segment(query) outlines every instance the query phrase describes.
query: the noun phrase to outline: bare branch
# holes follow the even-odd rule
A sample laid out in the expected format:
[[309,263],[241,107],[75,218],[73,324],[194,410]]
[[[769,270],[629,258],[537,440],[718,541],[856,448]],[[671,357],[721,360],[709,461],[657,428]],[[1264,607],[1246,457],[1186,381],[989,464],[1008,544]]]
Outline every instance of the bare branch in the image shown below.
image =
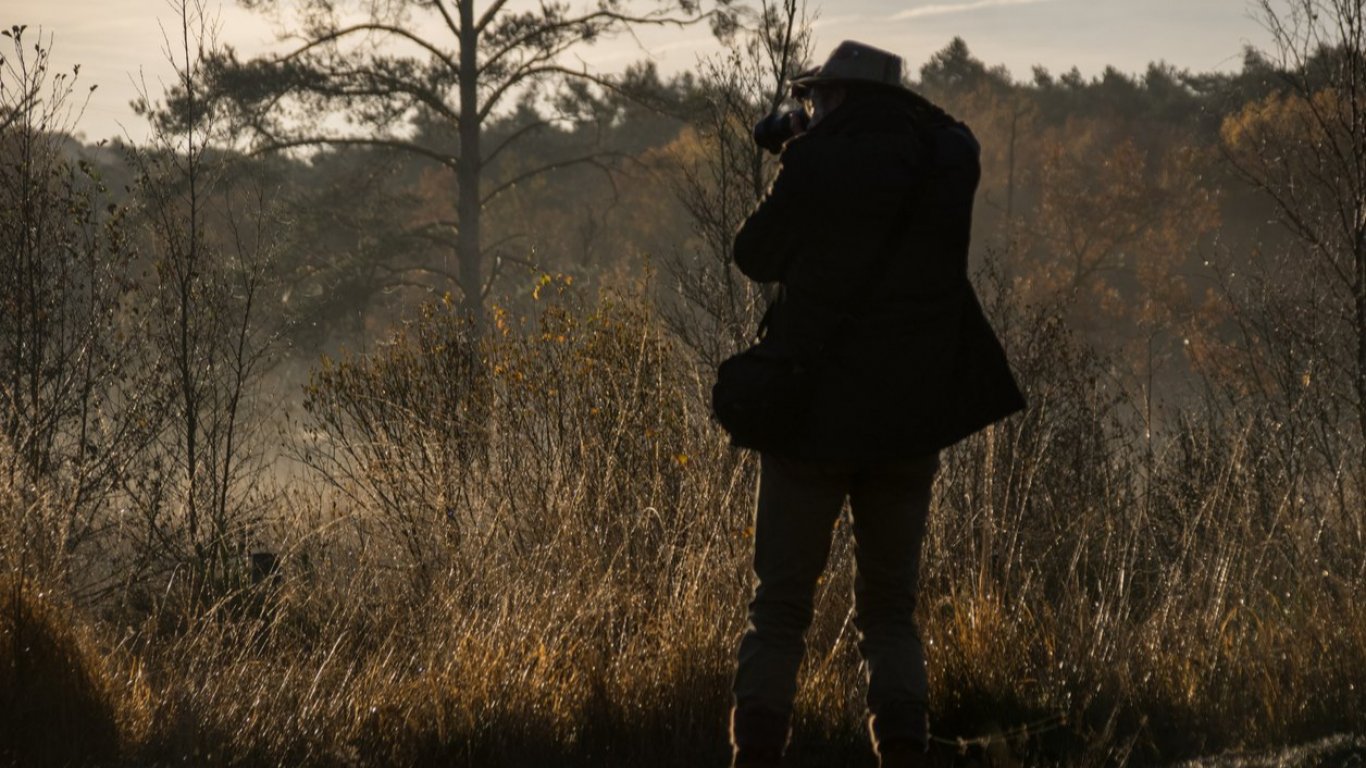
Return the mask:
[[617,93],[622,93],[620,86],[609,79],[593,75],[584,70],[577,70],[556,64],[545,64],[518,71],[508,77],[500,85],[486,100],[485,104],[481,107],[478,118],[481,122],[486,119],[498,102],[507,92],[529,79],[545,75],[556,74],[594,84]]
[[330,32],[306,43],[299,48],[276,59],[280,63],[291,61],[314,49],[355,33],[369,31],[384,32],[407,40],[426,50],[445,64],[451,72],[458,73],[460,68],[458,62],[432,43],[401,27],[371,22],[353,25]]
[[[486,98],[484,103],[477,112],[477,121],[482,124],[496,107],[503,97],[519,85],[540,75],[556,72],[557,67],[549,65],[542,66],[524,66],[503,79]],[[542,61],[538,57],[537,61]]]
[[492,4],[481,16],[476,24],[477,31],[481,33],[492,23],[497,15],[507,3],[507,0],[496,0]]
[[458,275],[452,272],[438,267],[427,265],[392,266],[379,262],[374,266],[390,275],[399,275],[417,272],[434,275],[450,281],[459,287],[459,280]]
[[[275,106],[292,92],[309,94],[317,97],[343,99],[361,97],[384,98],[404,94],[410,97],[413,104],[421,104],[458,125],[461,116],[449,106],[439,93],[406,79],[390,75],[371,68],[356,69],[318,70],[318,74],[328,79],[324,82],[301,86],[295,91],[283,91],[273,98],[270,106]],[[348,82],[361,83],[353,86]]]
[[302,147],[315,146],[365,146],[389,148],[414,154],[434,160],[451,169],[455,169],[459,161],[458,157],[428,149],[412,143],[394,139],[351,137],[308,136],[281,140],[271,140],[266,144],[253,150],[252,154],[256,155]]
[[541,174],[554,170],[581,164],[591,165],[610,175],[610,170],[602,160],[607,157],[620,157],[622,153],[608,152],[602,152],[583,156],[571,158],[546,164],[518,174],[512,178],[500,184],[481,198],[481,206],[487,205],[503,193],[511,189],[523,181]]
[[445,6],[444,0],[431,0],[432,4],[438,11],[442,17],[447,27],[458,40],[461,36],[461,30],[459,26]]
[[481,70],[491,69],[504,57],[515,51],[530,47],[539,38],[547,38],[563,32],[574,31],[575,35],[561,46],[560,52],[581,41],[577,30],[597,27],[594,31],[599,34],[615,26],[647,25],[686,27],[708,17],[712,14],[704,14],[694,18],[665,16],[661,15],[634,16],[606,10],[599,10],[594,12],[553,22],[547,18],[528,31],[509,40],[487,57],[481,66]]
[[550,120],[537,120],[523,126],[501,140],[481,161],[482,166],[491,162],[504,150],[533,131],[553,125]]

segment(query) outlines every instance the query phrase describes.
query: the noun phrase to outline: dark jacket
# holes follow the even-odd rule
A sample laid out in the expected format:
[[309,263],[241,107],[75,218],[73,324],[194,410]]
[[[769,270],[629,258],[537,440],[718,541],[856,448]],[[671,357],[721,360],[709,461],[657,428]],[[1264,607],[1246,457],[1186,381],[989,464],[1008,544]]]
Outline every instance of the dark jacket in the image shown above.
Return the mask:
[[[773,452],[806,459],[867,461],[908,457],[941,449],[1025,406],[1000,345],[987,322],[968,279],[967,266],[973,200],[980,176],[979,146],[968,128],[912,92],[881,89],[855,93],[810,131],[788,142],[781,156],[781,168],[768,193],[738,232],[734,245],[735,263],[752,280],[781,283],[780,296],[770,311],[764,344],[818,363],[819,383],[806,437],[797,444]],[[867,289],[870,261],[885,251],[877,280]]]

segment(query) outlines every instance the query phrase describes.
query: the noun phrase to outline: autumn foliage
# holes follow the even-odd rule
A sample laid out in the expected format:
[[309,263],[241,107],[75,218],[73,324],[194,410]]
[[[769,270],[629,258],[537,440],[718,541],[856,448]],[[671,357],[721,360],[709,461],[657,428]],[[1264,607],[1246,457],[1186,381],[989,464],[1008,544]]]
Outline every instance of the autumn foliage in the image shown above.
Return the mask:
[[[458,289],[456,173],[369,145],[265,159],[192,143],[202,176],[186,177],[184,144],[126,150],[83,146],[0,88],[0,472],[0,760],[36,765],[563,766],[725,764],[729,675],[749,593],[756,457],[730,448],[707,408],[715,361],[747,342],[767,296],[729,263],[729,237],[776,170],[747,134],[810,38],[735,31],[729,54],[671,80],[641,64],[603,90],[585,85],[481,117],[489,145],[521,136],[486,172],[509,181],[585,145],[620,164],[573,163],[502,186],[478,212],[484,317],[476,322]],[[981,63],[959,39],[931,58],[913,85],[971,125],[984,146],[971,275],[1029,400],[1029,409],[946,450],[931,509],[919,612],[931,670],[933,761],[1077,765],[1153,764],[1296,748],[1327,764],[1360,753],[1366,710],[1366,589],[1363,436],[1366,394],[1366,181],[1366,139],[1356,45],[1274,62],[1250,52],[1241,73],[1200,75],[1157,64],[1141,75],[1036,72],[1028,83]],[[858,765],[869,761],[851,603],[853,544],[844,521],[836,526],[799,693],[793,765]],[[452,153],[451,127],[418,109],[413,136]],[[769,32],[796,3],[768,8]],[[781,37],[795,55],[765,58]]]

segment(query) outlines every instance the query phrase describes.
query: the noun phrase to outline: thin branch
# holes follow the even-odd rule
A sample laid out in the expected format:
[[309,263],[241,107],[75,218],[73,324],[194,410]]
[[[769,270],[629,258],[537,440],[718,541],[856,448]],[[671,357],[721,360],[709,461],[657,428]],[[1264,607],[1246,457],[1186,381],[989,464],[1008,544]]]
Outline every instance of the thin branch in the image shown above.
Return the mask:
[[358,24],[332,31],[308,42],[296,50],[278,57],[275,61],[282,63],[294,60],[313,49],[338,40],[345,36],[364,31],[374,31],[385,32],[406,39],[424,49],[439,59],[454,73],[459,73],[459,64],[434,44],[403,28],[390,25],[370,22]]
[[577,70],[556,64],[546,64],[520,70],[503,81],[486,100],[485,104],[480,109],[478,116],[480,122],[486,119],[501,98],[510,90],[530,78],[548,74],[557,74],[574,78],[603,87],[617,93],[624,93],[619,85],[606,78],[590,74],[585,70]]
[[493,22],[496,16],[506,4],[508,0],[496,0],[481,16],[476,24],[476,30],[482,34],[487,27]]
[[451,281],[458,286],[459,282],[458,276],[454,273],[438,267],[423,265],[415,265],[396,267],[390,266],[378,261],[375,266],[391,275],[397,275],[415,272],[421,272],[437,276]]
[[529,236],[525,233],[514,233],[498,239],[498,240],[486,245],[486,248],[491,251],[496,251],[504,245],[512,241],[520,239],[527,239]]
[[458,24],[450,14],[445,5],[444,0],[432,0],[433,5],[438,11],[443,18],[448,29],[455,35],[456,39],[460,39],[461,35],[461,30]]
[[[301,87],[301,92],[327,98],[388,97],[403,94],[410,96],[413,102],[422,104],[455,123],[459,123],[460,115],[449,107],[435,91],[410,84],[405,80],[370,70],[341,70],[319,71],[323,75],[330,79],[342,80],[343,84],[326,83]],[[377,84],[357,86],[346,85],[345,80],[362,80],[371,77]],[[289,94],[283,92],[273,103]]]
[[[590,13],[554,22],[539,23],[527,32],[511,39],[491,54],[480,67],[485,70],[491,68],[500,60],[512,52],[523,49],[536,39],[558,32],[594,25],[601,26],[599,32],[616,25],[628,26],[642,24],[685,27],[709,17],[711,13],[701,15],[694,19],[655,15],[645,16],[633,16],[605,10],[600,10]],[[576,37],[564,47],[572,46],[580,40]]]
[[498,83],[496,87],[492,90],[478,110],[477,119],[481,124],[493,111],[504,96],[517,86],[539,75],[555,72],[555,65],[545,63],[555,59],[555,53],[546,55],[538,55],[522,63]]
[[575,165],[585,164],[597,167],[610,175],[610,170],[600,161],[604,158],[621,156],[621,153],[611,152],[601,152],[554,162],[525,171],[500,184],[481,198],[481,206],[486,206],[503,193],[514,187],[521,182],[546,172]]
[[493,161],[502,151],[532,131],[552,125],[550,120],[538,120],[520,128],[501,140],[488,155],[483,158],[480,165],[486,165]]
[[458,157],[434,151],[404,141],[387,139],[355,137],[335,137],[315,136],[283,140],[272,139],[269,143],[252,151],[251,155],[255,155],[309,146],[369,146],[390,148],[419,155],[434,160],[454,170],[460,161]]

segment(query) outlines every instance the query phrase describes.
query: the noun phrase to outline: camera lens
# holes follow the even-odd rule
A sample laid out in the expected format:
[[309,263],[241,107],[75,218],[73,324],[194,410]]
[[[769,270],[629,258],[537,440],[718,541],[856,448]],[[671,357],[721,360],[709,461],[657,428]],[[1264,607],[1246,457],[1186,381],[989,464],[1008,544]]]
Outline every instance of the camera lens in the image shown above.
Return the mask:
[[786,111],[776,111],[764,117],[754,126],[753,137],[757,145],[769,152],[775,154],[780,153],[785,142],[792,138],[794,134],[792,122],[793,118],[804,121],[805,113],[802,109]]

